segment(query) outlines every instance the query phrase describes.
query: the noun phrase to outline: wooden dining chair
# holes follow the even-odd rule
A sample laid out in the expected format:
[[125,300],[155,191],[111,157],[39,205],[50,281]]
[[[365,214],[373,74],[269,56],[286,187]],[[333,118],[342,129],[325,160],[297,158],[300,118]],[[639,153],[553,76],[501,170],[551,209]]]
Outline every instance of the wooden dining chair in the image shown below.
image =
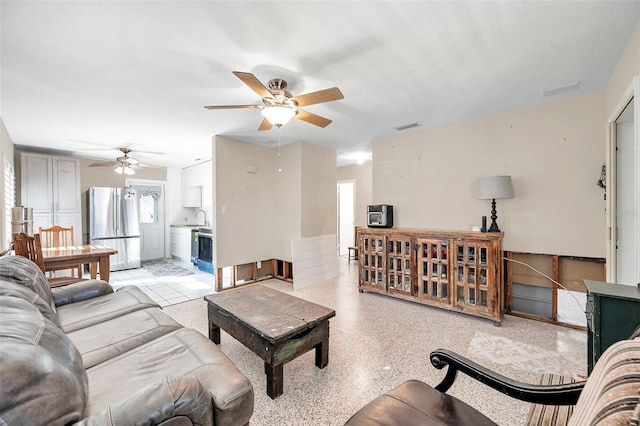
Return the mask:
[[[46,272],[41,242],[39,234],[34,234],[34,236],[30,236],[22,233],[12,235],[15,254],[25,257],[36,263],[43,273]],[[85,279],[74,277],[53,277],[48,279],[50,287],[56,287],[70,284],[81,281]]]
[[[56,225],[49,228],[45,228],[39,227],[39,233],[42,243],[42,247],[46,248],[57,247],[63,247],[74,246],[75,239],[74,238],[74,230],[73,225],[67,228]],[[78,264],[71,268],[60,268],[63,269],[71,269],[71,274],[73,277],[77,273],[78,278],[82,278],[83,264]],[[53,272],[53,273],[55,277],[55,272]]]

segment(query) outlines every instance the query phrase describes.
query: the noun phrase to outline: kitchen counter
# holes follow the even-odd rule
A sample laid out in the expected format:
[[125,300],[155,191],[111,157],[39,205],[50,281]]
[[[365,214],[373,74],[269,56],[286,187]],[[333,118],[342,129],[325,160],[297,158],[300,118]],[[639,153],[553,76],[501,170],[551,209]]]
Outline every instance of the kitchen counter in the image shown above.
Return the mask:
[[201,228],[205,226],[204,225],[192,224],[171,224],[170,227],[186,228],[191,229]]

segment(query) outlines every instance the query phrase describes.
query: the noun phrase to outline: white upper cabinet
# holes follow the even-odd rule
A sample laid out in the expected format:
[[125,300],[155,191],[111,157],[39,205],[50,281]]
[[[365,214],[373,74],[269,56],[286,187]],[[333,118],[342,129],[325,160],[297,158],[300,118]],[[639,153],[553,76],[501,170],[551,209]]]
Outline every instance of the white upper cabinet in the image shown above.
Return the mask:
[[212,175],[212,161],[207,161],[182,169],[182,201],[183,207],[192,207],[213,206]]

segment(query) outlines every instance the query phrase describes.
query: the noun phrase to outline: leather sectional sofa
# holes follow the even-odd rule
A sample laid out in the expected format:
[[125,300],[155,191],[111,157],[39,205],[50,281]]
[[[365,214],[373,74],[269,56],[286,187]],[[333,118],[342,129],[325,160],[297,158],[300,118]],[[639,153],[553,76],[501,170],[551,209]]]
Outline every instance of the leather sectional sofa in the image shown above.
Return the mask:
[[58,288],[50,288],[44,275],[33,262],[18,256],[0,257],[0,425],[129,425],[138,424],[163,425],[247,425],[253,412],[254,396],[251,383],[216,345],[197,331],[185,328],[163,312],[157,304],[136,287],[124,287],[115,292],[108,283],[95,280],[82,282]]

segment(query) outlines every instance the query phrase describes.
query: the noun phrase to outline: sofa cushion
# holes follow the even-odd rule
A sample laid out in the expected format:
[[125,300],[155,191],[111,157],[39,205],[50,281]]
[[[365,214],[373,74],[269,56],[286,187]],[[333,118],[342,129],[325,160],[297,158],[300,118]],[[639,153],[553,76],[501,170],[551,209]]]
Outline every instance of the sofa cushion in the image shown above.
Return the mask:
[[29,288],[11,281],[0,280],[0,295],[20,298],[30,303],[38,309],[43,316],[59,327],[61,327],[57,314],[52,307],[37,294]]
[[633,424],[631,420],[640,405],[640,336],[632,340],[626,340],[615,343],[608,348],[598,360],[581,393],[572,416],[569,421],[569,426],[576,426],[602,424],[628,425]]
[[0,296],[0,423],[4,425],[62,425],[74,423],[82,419],[87,397],[87,376],[82,363],[81,355],[61,329],[45,317],[36,306],[20,298],[7,296]]
[[62,327],[67,333],[97,324],[135,311],[152,307],[160,307],[153,300],[138,288],[133,286],[126,286],[113,293],[79,302],[59,306],[57,310]]
[[472,425],[476,426],[495,425],[495,423],[465,403],[449,395],[438,391],[423,382],[415,380],[410,380],[377,398],[361,409],[349,419],[345,425],[390,426],[447,425]]
[[158,308],[148,308],[126,314],[89,327],[84,328],[68,333],[68,336],[78,349],[82,356],[85,369],[89,368],[144,344],[164,335],[182,328],[182,325],[178,323],[171,317]]
[[5,281],[9,280],[31,289],[43,299],[54,311],[56,310],[48,281],[44,274],[36,264],[27,258],[20,256],[4,256],[0,258],[0,277]]
[[254,395],[251,383],[222,351],[208,339],[197,331],[190,329],[181,329],[88,369],[89,387],[89,398],[85,415],[90,416],[96,414],[124,395],[129,395],[146,386],[156,383],[165,377],[176,376],[192,376],[198,379],[211,394],[214,402],[214,424],[247,424],[253,412]]

